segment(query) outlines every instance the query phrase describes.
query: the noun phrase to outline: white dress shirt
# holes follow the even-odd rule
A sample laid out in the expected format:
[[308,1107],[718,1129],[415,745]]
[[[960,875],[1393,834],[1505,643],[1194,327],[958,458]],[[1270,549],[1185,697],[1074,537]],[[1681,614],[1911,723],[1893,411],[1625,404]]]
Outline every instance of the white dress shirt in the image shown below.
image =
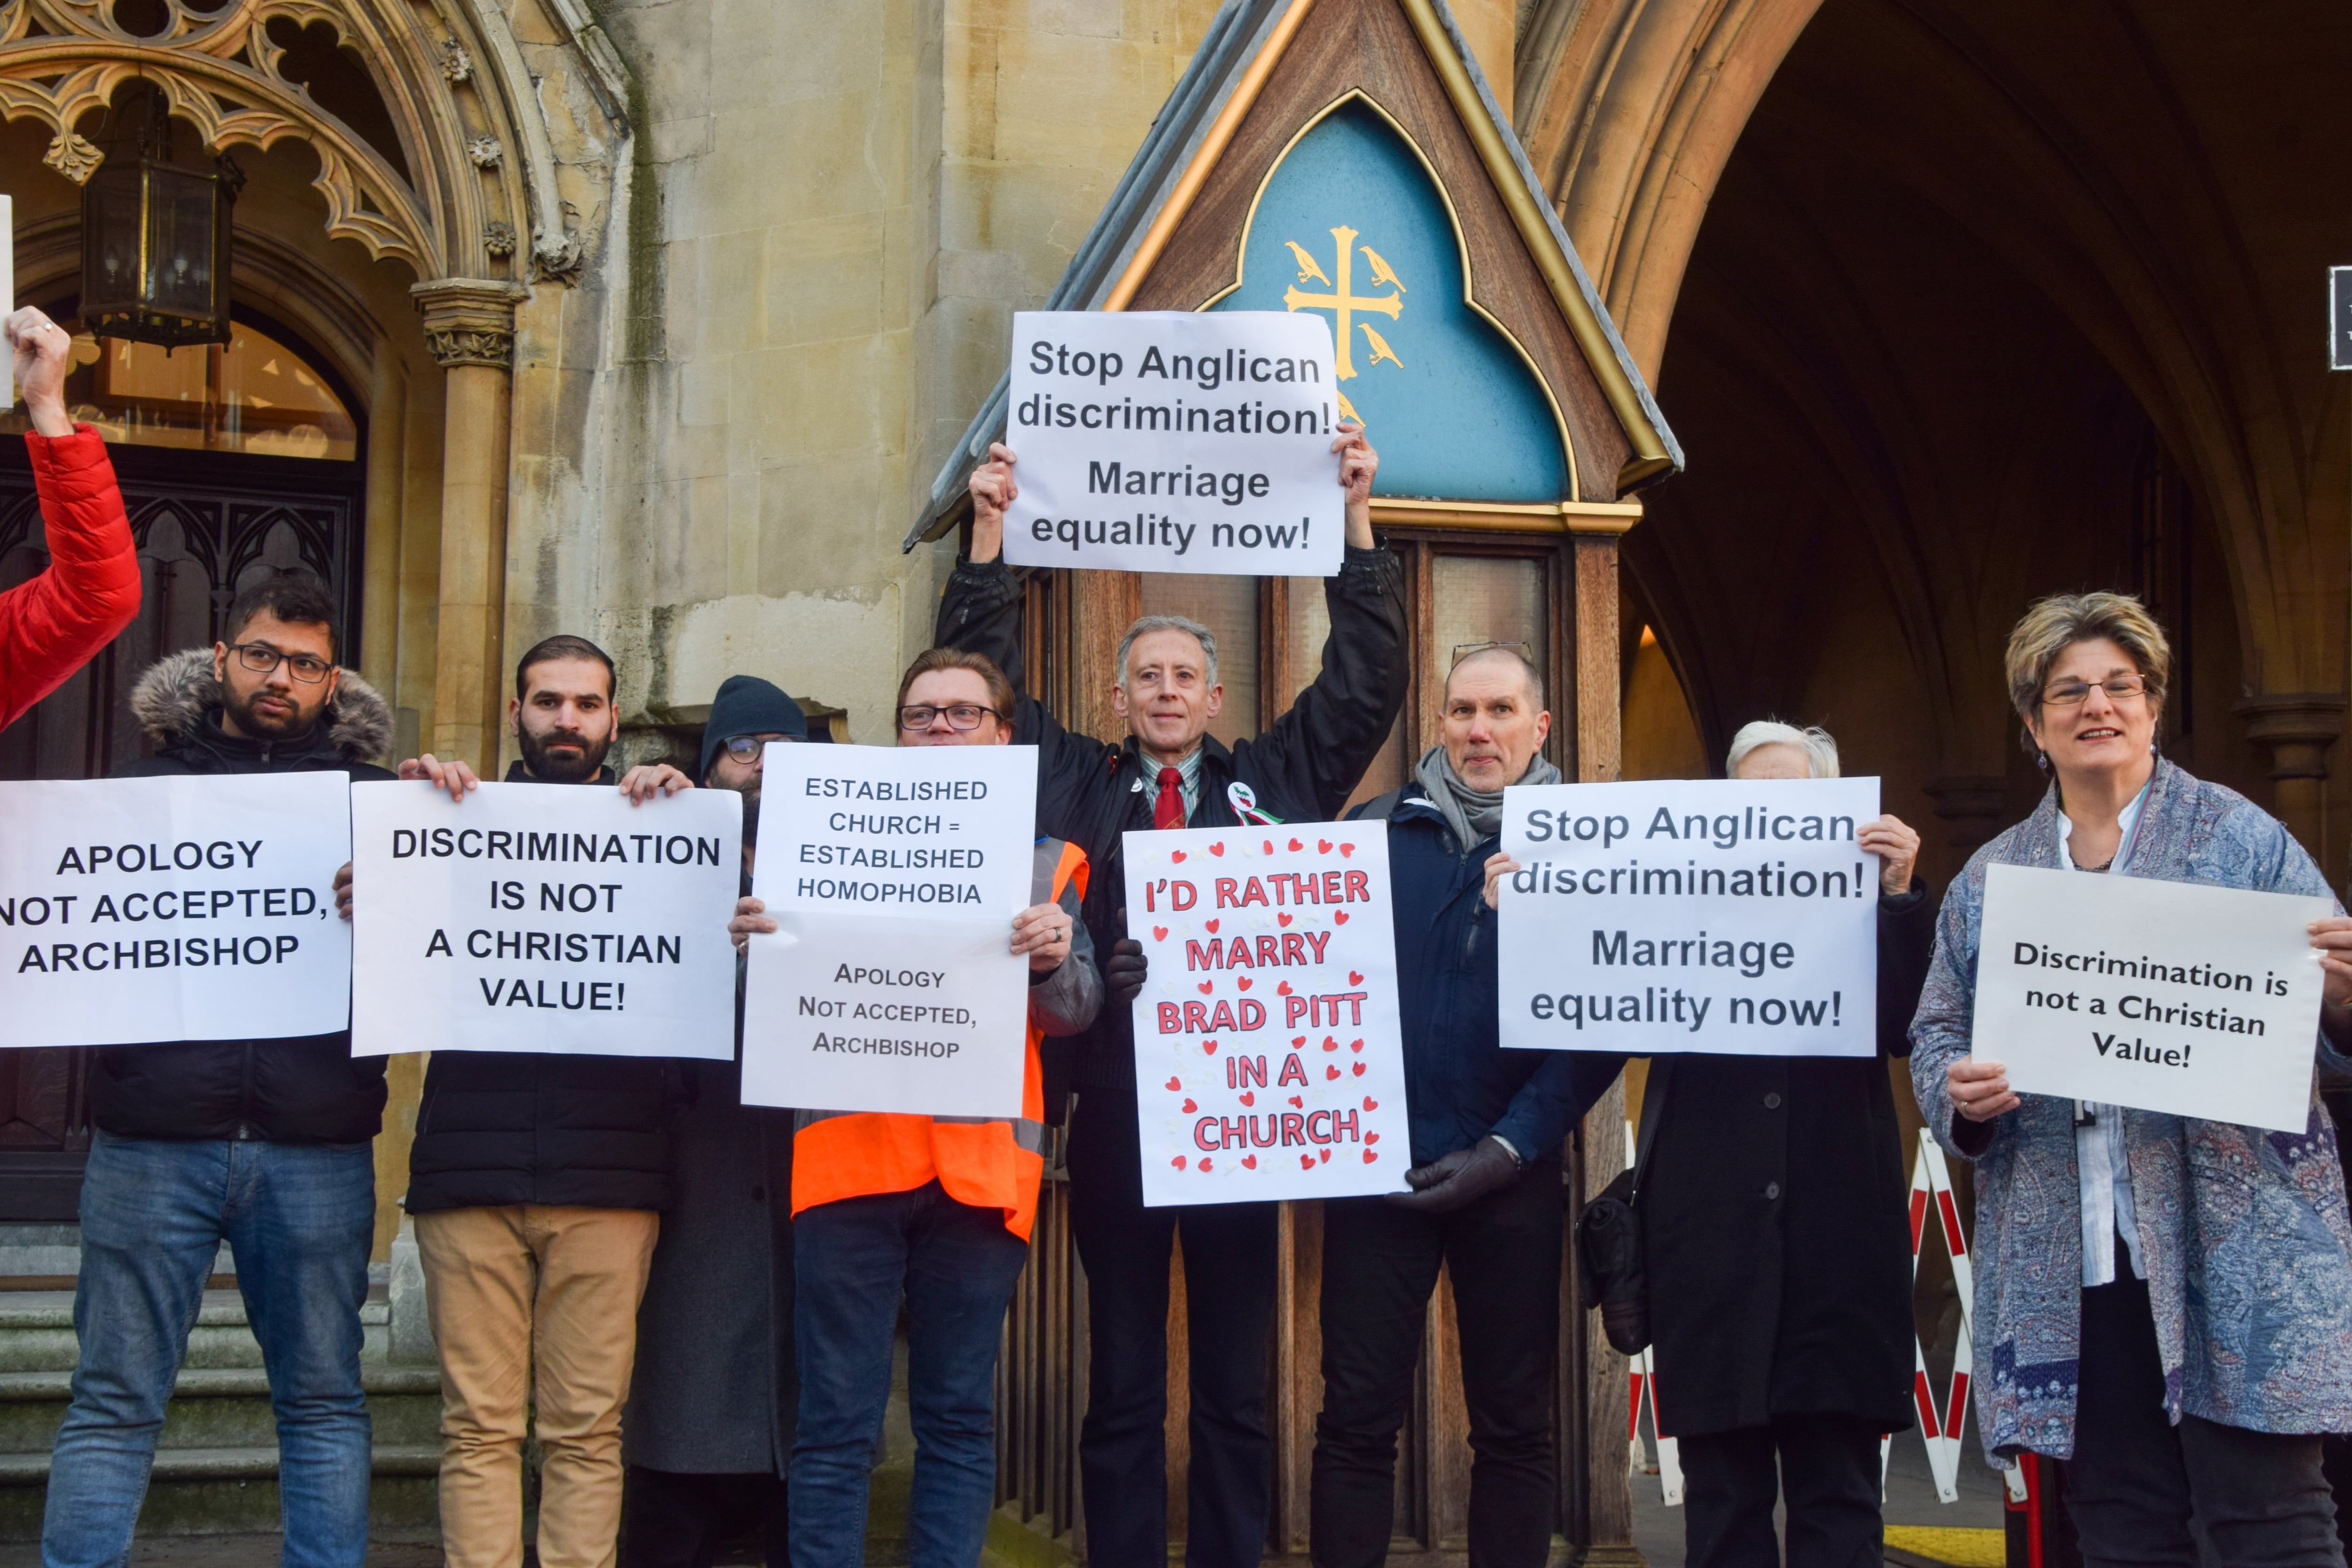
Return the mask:
[[[2114,1241],[2119,1233],[2125,1243],[2133,1279],[2146,1279],[2119,1106],[2077,1100],[2075,1113],[2082,1237],[2082,1285],[2088,1288],[2112,1283],[2118,1276]],[[2137,820],[2148,790],[2146,786],[2118,815],[2121,838],[2116,858],[2105,870],[2120,873],[2134,846]],[[2066,865],[2081,870],[2071,852],[2071,822],[2063,809],[2057,818],[2061,852]]]

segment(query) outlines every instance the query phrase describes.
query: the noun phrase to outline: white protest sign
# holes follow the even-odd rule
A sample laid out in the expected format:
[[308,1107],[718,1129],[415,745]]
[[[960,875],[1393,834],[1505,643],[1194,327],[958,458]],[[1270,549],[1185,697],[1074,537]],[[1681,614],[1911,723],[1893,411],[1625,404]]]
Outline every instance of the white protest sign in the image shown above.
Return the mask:
[[978,1116],[1020,1116],[1024,1082],[1029,971],[1026,959],[1011,953],[1012,918],[1033,902],[1036,748],[1003,746],[880,747],[770,744],[765,754],[754,889],[781,929],[750,938],[742,1082],[743,1103],[836,1111]]
[[352,937],[335,910],[332,878],[350,852],[349,780],[341,771],[297,774],[0,783],[0,1006],[10,1021],[0,1046],[45,1047],[304,1036],[341,1030],[351,1019]]
[[1989,866],[1976,980],[1972,1053],[2005,1063],[2012,1090],[2296,1133],[2307,1127],[2324,977],[2305,927],[2335,913],[2331,900],[2047,868]]
[[740,886],[741,797],[730,790],[696,789],[635,805],[613,786],[486,782],[459,803],[425,781],[361,783],[352,787],[355,955],[353,1055],[445,1050],[729,1059],[733,1055],[734,956],[725,928]]
[[1010,564],[1146,571],[1303,576],[1337,574],[1342,561],[1344,500],[1331,444],[1338,432],[1330,324],[1316,313],[1239,312],[1016,312],[1006,443],[1017,455],[1018,498],[1006,516],[1004,554]]
[[1133,1005],[1142,1194],[1146,1207],[1402,1193],[1411,1155],[1402,1053],[1385,823],[1321,823],[1125,833],[1128,928],[1148,955],[1149,977]]
[[1786,780],[1667,780],[1508,788],[1504,805],[1503,850],[1522,866],[1503,883],[1498,938],[1500,1043],[1507,1048],[1870,1057],[1876,1051],[1876,917],[1880,861],[1857,847],[1858,829],[1880,813],[1877,779]]

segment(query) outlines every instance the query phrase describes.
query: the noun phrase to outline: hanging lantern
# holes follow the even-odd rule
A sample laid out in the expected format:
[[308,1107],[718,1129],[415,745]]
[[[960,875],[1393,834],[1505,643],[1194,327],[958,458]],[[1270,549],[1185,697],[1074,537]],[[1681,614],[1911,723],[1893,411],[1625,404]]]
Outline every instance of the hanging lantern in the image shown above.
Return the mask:
[[135,147],[112,153],[84,186],[80,312],[85,327],[98,336],[171,346],[230,341],[231,214],[243,173],[225,153],[210,170],[184,168],[171,161],[166,108],[162,93],[150,94],[151,113]]

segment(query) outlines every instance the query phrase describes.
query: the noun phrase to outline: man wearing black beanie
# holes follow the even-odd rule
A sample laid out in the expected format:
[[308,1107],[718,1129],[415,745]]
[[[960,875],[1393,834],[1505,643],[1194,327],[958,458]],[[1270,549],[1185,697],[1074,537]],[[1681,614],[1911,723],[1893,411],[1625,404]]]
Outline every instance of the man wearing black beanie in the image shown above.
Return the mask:
[[[771,1563],[785,1562],[785,1469],[793,1438],[798,1391],[793,1340],[793,1252],[789,1206],[793,1112],[740,1104],[741,989],[739,962],[737,1060],[684,1061],[691,1099],[677,1130],[672,1207],[665,1216],[638,1320],[637,1375],[623,1428],[627,1476],[620,1568],[706,1568],[728,1542],[754,1532],[765,1541]],[[743,891],[751,887],[765,744],[805,741],[808,724],[798,704],[766,679],[738,674],[719,687],[703,733],[698,781],[743,795]]]

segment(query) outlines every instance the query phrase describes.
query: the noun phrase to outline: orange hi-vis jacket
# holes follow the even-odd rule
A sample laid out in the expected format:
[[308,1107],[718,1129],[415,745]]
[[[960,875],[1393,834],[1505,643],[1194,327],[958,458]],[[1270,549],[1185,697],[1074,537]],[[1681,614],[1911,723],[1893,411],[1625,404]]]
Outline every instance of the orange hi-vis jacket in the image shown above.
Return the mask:
[[[813,1207],[850,1197],[914,1190],[937,1178],[949,1197],[970,1207],[1001,1208],[1007,1229],[1025,1241],[1031,1236],[1043,1172],[1044,1112],[1040,1048],[1044,1031],[1033,1016],[1027,1026],[1022,1116],[1018,1119],[929,1116],[902,1113],[803,1112],[793,1147],[792,1207],[794,1218]],[[1083,850],[1062,842],[1047,897],[1060,903],[1068,889],[1084,899],[1089,867]]]

